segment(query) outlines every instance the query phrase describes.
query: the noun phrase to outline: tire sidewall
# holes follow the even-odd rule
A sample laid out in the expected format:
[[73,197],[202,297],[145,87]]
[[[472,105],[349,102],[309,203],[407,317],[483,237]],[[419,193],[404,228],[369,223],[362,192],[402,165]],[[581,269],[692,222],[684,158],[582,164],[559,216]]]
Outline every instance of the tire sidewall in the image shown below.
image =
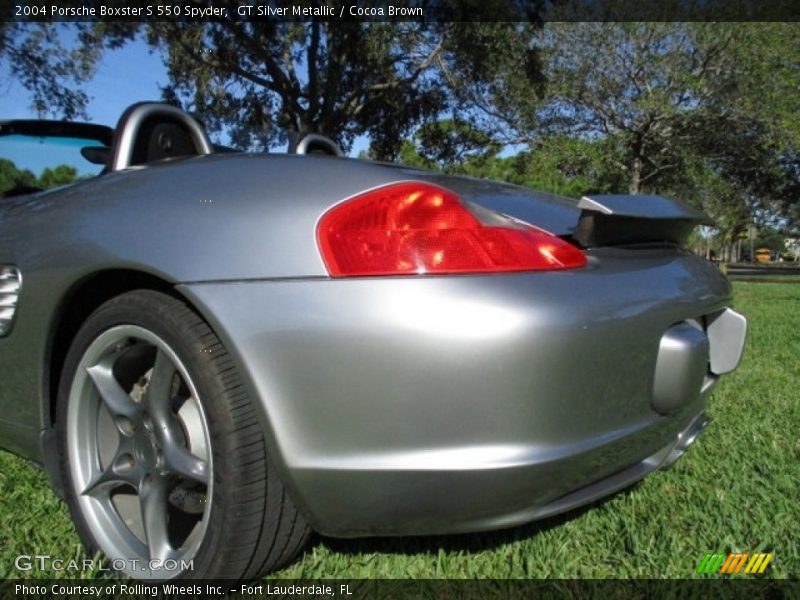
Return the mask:
[[183,303],[167,295],[156,292],[140,291],[120,296],[100,306],[87,320],[79,330],[67,354],[58,391],[56,419],[61,474],[65,485],[65,497],[77,530],[91,556],[101,552],[79,506],[68,460],[66,421],[71,387],[81,360],[88,348],[99,335],[111,328],[120,325],[135,325],[151,331],[165,342],[178,356],[190,375],[198,394],[198,399],[206,419],[206,425],[210,440],[213,465],[213,490],[212,505],[204,538],[193,558],[193,569],[176,573],[168,578],[183,578],[202,577],[211,570],[218,557],[215,550],[225,526],[226,500],[234,490],[226,489],[223,473],[228,472],[225,443],[232,426],[229,413],[225,410],[221,397],[225,392],[215,372],[207,339],[192,334],[189,319],[184,318],[189,311]]

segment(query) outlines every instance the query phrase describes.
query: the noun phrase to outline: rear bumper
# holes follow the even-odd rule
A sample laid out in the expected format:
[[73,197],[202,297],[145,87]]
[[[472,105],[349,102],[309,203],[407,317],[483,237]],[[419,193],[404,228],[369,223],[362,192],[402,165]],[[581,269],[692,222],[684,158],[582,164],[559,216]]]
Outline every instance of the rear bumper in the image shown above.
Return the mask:
[[676,433],[668,434],[673,428],[663,425],[628,433],[615,440],[592,448],[565,446],[560,454],[543,459],[539,448],[515,449],[517,456],[500,464],[487,462],[487,452],[467,447],[454,451],[464,463],[463,468],[454,468],[452,463],[437,466],[437,456],[419,456],[413,466],[353,465],[336,469],[301,469],[296,473],[306,494],[326,499],[326,507],[317,516],[317,525],[323,533],[334,536],[391,535],[461,533],[509,527],[559,514],[590,503],[631,485],[656,470],[672,465],[698,437],[708,423],[705,413],[699,413]]
[[[580,271],[475,277],[381,278],[201,283],[179,286],[207,318],[237,362],[253,397],[259,402],[273,460],[296,499],[318,532],[339,536],[456,532],[502,527],[568,510],[619,489],[676,458],[698,431],[707,393],[718,376],[709,370],[694,387],[669,386],[669,408],[656,410],[656,374],[677,361],[659,359],[666,331],[688,321],[701,329],[724,311],[730,299],[730,285],[712,266],[692,255],[613,251],[593,256],[590,267]],[[702,333],[711,342],[691,345],[690,361],[707,361],[719,342]],[[728,341],[744,331],[718,327],[717,338]],[[727,353],[724,359],[729,367],[735,357]],[[684,369],[697,378],[696,367]]]
[[530,515],[524,515],[518,522],[547,517],[561,513],[586,504],[622,489],[640,480],[653,471],[660,468],[668,468],[694,443],[711,421],[704,412],[696,416],[685,429],[680,432],[675,440],[654,454],[633,465],[599,481],[595,482],[559,498],[548,504],[537,509]]

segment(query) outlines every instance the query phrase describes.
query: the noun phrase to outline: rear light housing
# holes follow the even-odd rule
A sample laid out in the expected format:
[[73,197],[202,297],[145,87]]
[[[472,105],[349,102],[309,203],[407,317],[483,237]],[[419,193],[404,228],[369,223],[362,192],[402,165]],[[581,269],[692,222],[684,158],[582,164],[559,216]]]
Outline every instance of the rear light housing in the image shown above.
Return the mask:
[[403,182],[370,190],[333,207],[322,216],[317,227],[318,246],[329,274],[335,277],[476,273],[557,270],[584,267],[587,258],[578,248],[551,234],[531,226],[508,219],[503,221],[503,226],[481,223],[464,205],[457,194],[444,188],[424,182]]

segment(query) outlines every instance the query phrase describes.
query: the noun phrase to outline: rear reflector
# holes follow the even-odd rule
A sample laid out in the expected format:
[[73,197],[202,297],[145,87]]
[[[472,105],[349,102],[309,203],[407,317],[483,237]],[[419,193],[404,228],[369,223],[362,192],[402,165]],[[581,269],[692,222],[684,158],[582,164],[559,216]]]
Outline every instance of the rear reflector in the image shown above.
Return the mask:
[[317,233],[320,250],[327,269],[332,277],[384,275],[475,273],[565,269],[583,267],[587,259],[578,248],[555,236],[530,226],[516,223],[509,227],[485,226],[463,205],[456,193],[437,186],[420,182],[406,182],[382,187],[363,194],[334,207],[324,214],[319,223]]

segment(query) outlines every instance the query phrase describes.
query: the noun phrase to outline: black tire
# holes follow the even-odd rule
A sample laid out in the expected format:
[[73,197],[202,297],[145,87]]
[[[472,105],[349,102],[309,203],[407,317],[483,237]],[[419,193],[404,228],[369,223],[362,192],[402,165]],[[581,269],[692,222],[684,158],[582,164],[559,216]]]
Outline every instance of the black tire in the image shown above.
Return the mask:
[[[207,324],[182,301],[157,291],[140,290],[122,294],[99,307],[80,328],[67,355],[59,389],[57,415],[61,470],[67,501],[77,529],[90,554],[100,551],[131,577],[252,579],[285,565],[300,552],[311,532],[268,460],[263,430],[231,358]],[[181,542],[188,548],[191,539],[191,568],[182,570],[180,563],[168,571],[138,571],[137,564],[143,555],[165,557]],[[95,374],[102,364],[127,395],[123,404],[130,420],[100,393]],[[123,523],[122,514],[135,515],[138,502],[141,533]],[[152,374],[172,356],[173,372],[164,367],[159,378]],[[171,470],[170,464],[186,465],[185,457],[193,458],[191,476],[183,466]],[[135,537],[143,542],[146,553],[136,552]],[[101,524],[113,523],[112,533],[107,535]],[[158,533],[161,516],[165,524],[165,533]],[[157,390],[167,390],[161,402]],[[119,506],[133,506],[124,514]],[[157,511],[164,499],[163,516]],[[118,336],[115,344],[103,346]],[[160,386],[150,381],[170,382]],[[156,507],[148,513],[145,505]]]

